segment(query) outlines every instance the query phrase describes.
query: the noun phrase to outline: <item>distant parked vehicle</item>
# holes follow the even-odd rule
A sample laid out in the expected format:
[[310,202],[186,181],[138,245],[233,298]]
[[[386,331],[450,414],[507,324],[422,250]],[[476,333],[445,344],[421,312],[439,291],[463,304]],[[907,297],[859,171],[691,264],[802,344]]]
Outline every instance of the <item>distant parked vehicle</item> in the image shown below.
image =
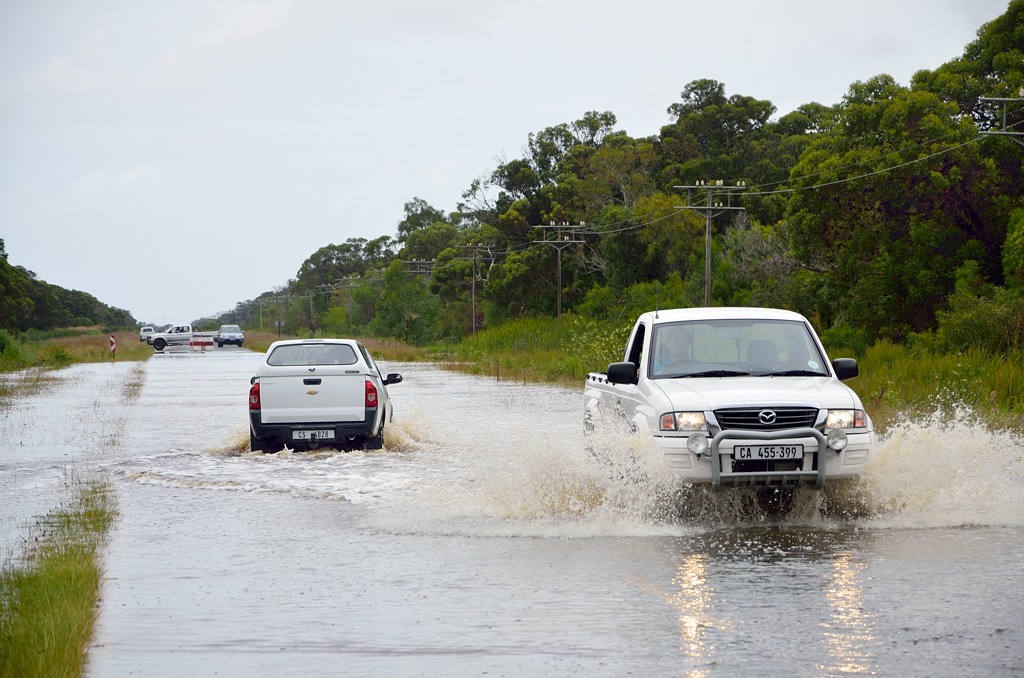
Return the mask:
[[244,342],[244,333],[238,325],[222,325],[213,338],[218,347],[222,347],[225,344],[233,344],[242,347]]
[[140,329],[139,334],[139,342],[146,341],[155,333],[155,329],[150,326],[145,326]]
[[214,333],[210,332],[199,332],[190,324],[171,326],[166,332],[154,333],[147,337],[147,343],[153,346],[155,350],[162,351],[169,346],[183,346],[190,347],[193,343],[202,341],[211,346]]

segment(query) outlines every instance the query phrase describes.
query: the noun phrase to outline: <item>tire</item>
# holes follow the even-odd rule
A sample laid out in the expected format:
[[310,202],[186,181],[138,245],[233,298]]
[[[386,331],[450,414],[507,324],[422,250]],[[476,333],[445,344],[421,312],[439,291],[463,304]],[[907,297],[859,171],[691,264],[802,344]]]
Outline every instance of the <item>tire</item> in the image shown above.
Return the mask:
[[277,440],[266,438],[257,438],[250,430],[250,447],[252,452],[269,453],[275,453],[280,451],[281,447]]
[[382,424],[380,431],[376,434],[378,435],[367,437],[364,446],[364,450],[379,450],[384,448],[384,428]]
[[153,340],[152,344],[155,350],[162,351],[167,346],[167,342],[162,338],[158,338]]
[[223,347],[223,343],[221,342],[217,342],[217,346],[218,348],[222,348]]

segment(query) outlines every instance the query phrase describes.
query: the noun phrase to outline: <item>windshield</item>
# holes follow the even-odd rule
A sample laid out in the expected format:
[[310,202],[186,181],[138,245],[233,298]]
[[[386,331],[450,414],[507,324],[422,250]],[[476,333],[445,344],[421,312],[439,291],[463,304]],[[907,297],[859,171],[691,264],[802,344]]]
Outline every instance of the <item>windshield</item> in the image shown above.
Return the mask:
[[221,327],[221,332],[240,333],[241,331],[240,327],[236,325],[226,325]]
[[650,378],[754,376],[828,376],[824,357],[819,350],[808,327],[803,322],[783,320],[705,320],[662,324],[655,326],[652,341],[653,357],[648,366]]

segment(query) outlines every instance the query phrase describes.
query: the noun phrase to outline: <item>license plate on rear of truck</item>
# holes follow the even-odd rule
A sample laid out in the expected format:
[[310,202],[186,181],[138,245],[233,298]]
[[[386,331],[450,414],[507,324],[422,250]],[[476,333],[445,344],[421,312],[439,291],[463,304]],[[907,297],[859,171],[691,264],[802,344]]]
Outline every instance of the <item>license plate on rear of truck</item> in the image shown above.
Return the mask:
[[738,445],[734,447],[733,455],[735,460],[781,460],[804,459],[804,445],[788,445],[776,444],[774,445]]
[[335,432],[331,429],[322,429],[320,430],[298,430],[292,432],[292,439],[295,440],[307,441],[322,440],[333,440],[335,437]]

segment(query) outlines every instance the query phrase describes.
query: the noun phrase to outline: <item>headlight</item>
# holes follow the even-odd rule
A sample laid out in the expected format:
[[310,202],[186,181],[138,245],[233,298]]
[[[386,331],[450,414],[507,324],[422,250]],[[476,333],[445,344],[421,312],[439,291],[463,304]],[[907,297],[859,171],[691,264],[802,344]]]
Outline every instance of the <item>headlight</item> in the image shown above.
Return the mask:
[[867,418],[865,412],[861,410],[847,409],[842,410],[829,410],[825,425],[825,429],[843,429],[866,428],[867,424]]
[[703,412],[693,411],[688,412],[674,412],[661,415],[659,426],[660,430],[665,431],[696,431],[706,429],[705,417]]

